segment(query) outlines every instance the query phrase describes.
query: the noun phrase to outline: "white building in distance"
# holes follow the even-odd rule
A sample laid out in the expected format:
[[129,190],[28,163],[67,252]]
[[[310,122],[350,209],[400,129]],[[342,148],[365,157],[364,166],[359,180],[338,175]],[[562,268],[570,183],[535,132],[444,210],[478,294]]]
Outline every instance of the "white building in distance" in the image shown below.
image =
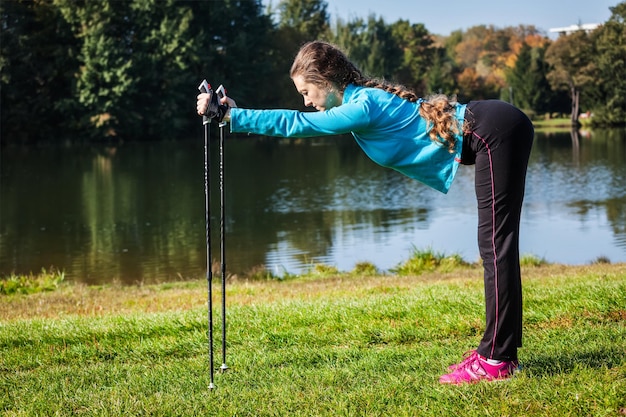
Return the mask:
[[566,27],[554,28],[549,29],[549,32],[553,33],[557,33],[561,36],[564,35],[568,35],[575,32],[580,31],[584,31],[588,33],[592,32],[594,30],[600,26],[600,24],[594,23],[589,23],[587,24],[581,24],[571,25]]

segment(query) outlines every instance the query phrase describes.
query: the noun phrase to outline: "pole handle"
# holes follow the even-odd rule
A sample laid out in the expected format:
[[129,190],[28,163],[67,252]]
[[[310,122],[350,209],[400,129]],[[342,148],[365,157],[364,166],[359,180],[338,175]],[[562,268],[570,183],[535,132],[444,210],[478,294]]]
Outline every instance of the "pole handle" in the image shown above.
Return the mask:
[[[212,101],[213,92],[209,83],[208,83],[205,78],[198,87],[201,93],[207,93],[211,94],[211,101]],[[210,101],[208,107],[207,105],[207,110],[203,116],[203,125],[209,124],[211,120],[211,119],[208,115],[211,105]]]

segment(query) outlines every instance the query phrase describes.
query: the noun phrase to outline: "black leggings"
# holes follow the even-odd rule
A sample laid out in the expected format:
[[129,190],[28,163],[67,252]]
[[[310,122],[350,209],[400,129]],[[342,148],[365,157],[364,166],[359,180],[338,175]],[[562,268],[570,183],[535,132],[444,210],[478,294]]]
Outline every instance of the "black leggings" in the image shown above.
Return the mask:
[[475,165],[475,186],[478,209],[478,242],[480,255],[483,262],[486,311],[486,325],[484,335],[477,350],[480,355],[495,360],[517,360],[517,350],[522,344],[522,295],[519,259],[519,229],[527,166],[534,136],[534,130],[531,122],[520,110],[505,102],[494,100],[468,102],[465,118],[472,132],[464,134],[462,158],[462,165]]

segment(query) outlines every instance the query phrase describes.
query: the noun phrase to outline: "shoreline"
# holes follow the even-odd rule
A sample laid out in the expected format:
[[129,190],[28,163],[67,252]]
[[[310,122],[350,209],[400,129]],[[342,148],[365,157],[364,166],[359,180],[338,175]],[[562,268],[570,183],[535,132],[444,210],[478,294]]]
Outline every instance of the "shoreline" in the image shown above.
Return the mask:
[[[186,311],[206,307],[208,298],[206,279],[131,286],[118,284],[92,285],[69,282],[61,282],[56,289],[32,294],[0,295],[0,322],[40,319],[57,319],[70,316],[96,317],[109,315],[146,314],[174,311]],[[283,280],[273,279],[245,279],[232,277],[227,280],[227,305],[245,305],[299,297],[304,293],[310,298],[317,297],[321,298],[333,296],[339,293],[349,294],[354,288],[411,287],[420,283],[453,282],[480,284],[482,279],[482,268],[474,264],[456,267],[449,271],[428,271],[418,274],[370,274],[340,273],[332,270],[316,272]],[[591,274],[622,275],[626,282],[626,263],[605,264],[605,263],[581,265],[547,264],[522,266],[522,279],[526,282],[545,278],[579,276],[583,277]],[[220,306],[221,285],[215,277],[212,289],[214,309]]]

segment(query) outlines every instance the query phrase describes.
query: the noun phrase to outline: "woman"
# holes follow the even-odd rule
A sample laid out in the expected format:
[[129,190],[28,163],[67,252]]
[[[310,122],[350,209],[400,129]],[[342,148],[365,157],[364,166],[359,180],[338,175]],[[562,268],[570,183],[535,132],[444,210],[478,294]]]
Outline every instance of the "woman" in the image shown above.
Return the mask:
[[[290,74],[297,90],[304,98],[304,104],[315,108],[320,112],[301,112],[289,110],[240,110],[232,99],[224,96],[222,103],[231,106],[224,119],[230,122],[230,132],[244,132],[283,137],[307,137],[351,133],[366,154],[380,165],[394,169],[439,191],[447,194],[460,164],[475,165],[475,187],[478,205],[478,235],[479,251],[483,261],[486,309],[486,325],[483,338],[476,349],[468,353],[460,363],[450,366],[439,382],[446,384],[461,384],[510,378],[518,367],[517,351],[522,339],[522,300],[519,258],[519,228],[527,166],[534,134],[531,122],[522,112],[507,103],[495,100],[477,101],[461,104],[442,95],[433,96],[425,100],[403,87],[365,77],[338,48],[325,42],[315,41],[304,45],[295,58]],[[204,115],[210,98],[209,94],[200,94],[197,99],[197,114]]]

